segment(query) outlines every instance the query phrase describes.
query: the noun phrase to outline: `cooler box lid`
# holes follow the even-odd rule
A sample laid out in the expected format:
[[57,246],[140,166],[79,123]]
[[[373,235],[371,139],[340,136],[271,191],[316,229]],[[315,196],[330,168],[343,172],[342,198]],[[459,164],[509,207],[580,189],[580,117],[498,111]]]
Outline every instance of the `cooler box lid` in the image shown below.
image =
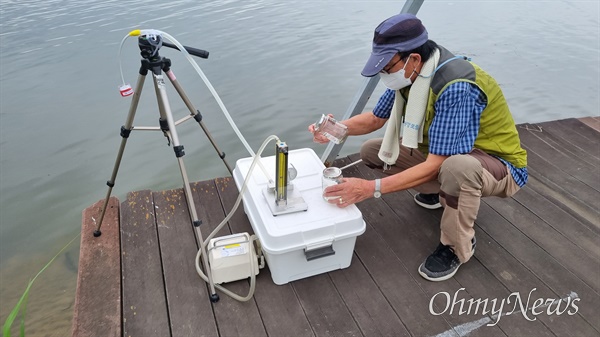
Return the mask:
[[[270,201],[263,191],[268,189],[268,178],[257,163],[249,179],[243,198],[245,209],[255,232],[261,243],[264,250],[271,254],[279,254],[302,248],[312,249],[331,244],[335,241],[364,233],[366,227],[359,209],[354,204],[342,209],[325,201],[322,196],[322,172],[325,167],[316,154],[312,149],[307,148],[288,151],[288,161],[297,171],[297,177],[291,182],[294,186],[295,192],[300,194],[308,206],[306,211],[273,216],[270,208],[267,202],[275,202],[274,194],[267,194],[274,197]],[[240,191],[252,163],[253,157],[238,159],[234,173],[234,179]],[[271,179],[275,179],[275,156],[261,158],[260,160]]]

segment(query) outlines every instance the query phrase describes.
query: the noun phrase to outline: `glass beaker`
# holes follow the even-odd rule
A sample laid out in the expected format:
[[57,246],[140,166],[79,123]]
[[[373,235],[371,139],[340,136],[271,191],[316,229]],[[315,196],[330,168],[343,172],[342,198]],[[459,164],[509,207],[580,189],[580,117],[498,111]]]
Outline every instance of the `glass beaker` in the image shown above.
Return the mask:
[[337,144],[343,143],[346,139],[348,135],[348,131],[347,126],[337,121],[333,118],[329,116],[323,114],[319,120],[315,124],[315,132],[318,132],[334,143]]
[[[323,170],[322,183],[322,192],[324,193],[325,189],[329,186],[335,185],[341,183],[343,177],[341,169],[336,167],[328,167]],[[338,196],[328,197],[323,196],[324,200],[328,201],[329,200],[339,198]]]

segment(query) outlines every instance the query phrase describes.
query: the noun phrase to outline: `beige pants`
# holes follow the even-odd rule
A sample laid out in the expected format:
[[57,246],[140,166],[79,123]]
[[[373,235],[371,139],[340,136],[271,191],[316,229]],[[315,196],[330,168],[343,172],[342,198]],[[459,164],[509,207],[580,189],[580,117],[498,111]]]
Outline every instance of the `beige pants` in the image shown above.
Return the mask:
[[[474,149],[471,153],[463,155],[456,155],[448,157],[442,164],[439,170],[438,179],[415,187],[420,193],[440,193],[440,203],[444,206],[444,210],[441,221],[441,243],[452,247],[462,263],[466,262],[472,257],[471,240],[475,235],[473,226],[479,209],[481,197],[493,196],[502,197],[509,197],[518,191],[519,187],[511,176],[507,167],[499,160],[478,149]],[[397,173],[425,161],[426,156],[416,149],[412,150],[401,146],[400,155],[395,165],[383,172],[390,175]],[[361,148],[361,157],[366,165],[375,169],[383,170],[383,163],[377,155],[383,138],[367,140]]]

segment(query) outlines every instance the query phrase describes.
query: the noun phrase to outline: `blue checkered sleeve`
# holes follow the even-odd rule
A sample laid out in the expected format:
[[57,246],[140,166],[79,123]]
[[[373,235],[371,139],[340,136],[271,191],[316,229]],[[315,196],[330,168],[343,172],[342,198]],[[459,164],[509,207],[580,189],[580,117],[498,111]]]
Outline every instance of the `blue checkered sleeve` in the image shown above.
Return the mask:
[[387,119],[390,117],[392,108],[395,100],[395,91],[390,89],[386,89],[386,90],[379,99],[374,109],[373,110],[373,114],[377,117]]
[[447,156],[470,153],[473,148],[475,140],[478,134],[480,118],[482,112],[487,105],[487,101],[485,96],[477,86],[467,82],[456,82],[448,87],[438,98],[435,104],[435,116],[429,130],[429,152],[433,154]]

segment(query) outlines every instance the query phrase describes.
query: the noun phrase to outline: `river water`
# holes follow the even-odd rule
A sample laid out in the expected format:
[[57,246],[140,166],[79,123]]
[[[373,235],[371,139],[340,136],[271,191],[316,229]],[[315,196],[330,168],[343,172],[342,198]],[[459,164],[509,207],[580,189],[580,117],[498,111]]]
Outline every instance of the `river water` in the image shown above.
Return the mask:
[[[32,277],[80,230],[82,209],[104,197],[121,138],[118,131],[125,121],[131,98],[121,98],[117,90],[120,84],[119,59],[122,63],[125,82],[136,84],[140,58],[136,38],[128,38],[119,54],[120,41],[133,29],[157,29],[167,32],[183,44],[210,51],[210,58],[196,60],[219,94],[248,143],[256,150],[268,135],[277,134],[293,148],[313,148],[320,156],[325,146],[312,143],[306,127],[324,113],[342,117],[364,80],[359,73],[369,53],[372,31],[379,22],[401,10],[403,1],[224,1],[125,1],[65,0],[32,1],[0,0],[0,316],[2,323]],[[600,115],[599,1],[426,1],[418,12],[432,39],[456,53],[468,56],[499,80],[517,123]],[[32,336],[63,336],[69,333],[79,250],[78,240],[39,278],[30,295],[27,333]],[[134,132],[128,142],[113,194],[122,200],[128,190],[180,188],[181,179],[175,158],[164,137],[158,132]],[[185,58],[179,52],[163,47],[160,54],[172,59],[174,72],[232,166],[248,153],[225,120],[217,104]],[[178,127],[179,137],[186,150],[185,162],[191,182],[229,175],[197,124],[189,122]],[[159,115],[152,85],[147,83],[141,98],[134,125],[155,126]],[[188,110],[170,88],[171,107],[176,120],[186,115]],[[354,153],[366,138],[349,139],[341,154]],[[371,110],[384,87],[380,84],[365,110]]]

